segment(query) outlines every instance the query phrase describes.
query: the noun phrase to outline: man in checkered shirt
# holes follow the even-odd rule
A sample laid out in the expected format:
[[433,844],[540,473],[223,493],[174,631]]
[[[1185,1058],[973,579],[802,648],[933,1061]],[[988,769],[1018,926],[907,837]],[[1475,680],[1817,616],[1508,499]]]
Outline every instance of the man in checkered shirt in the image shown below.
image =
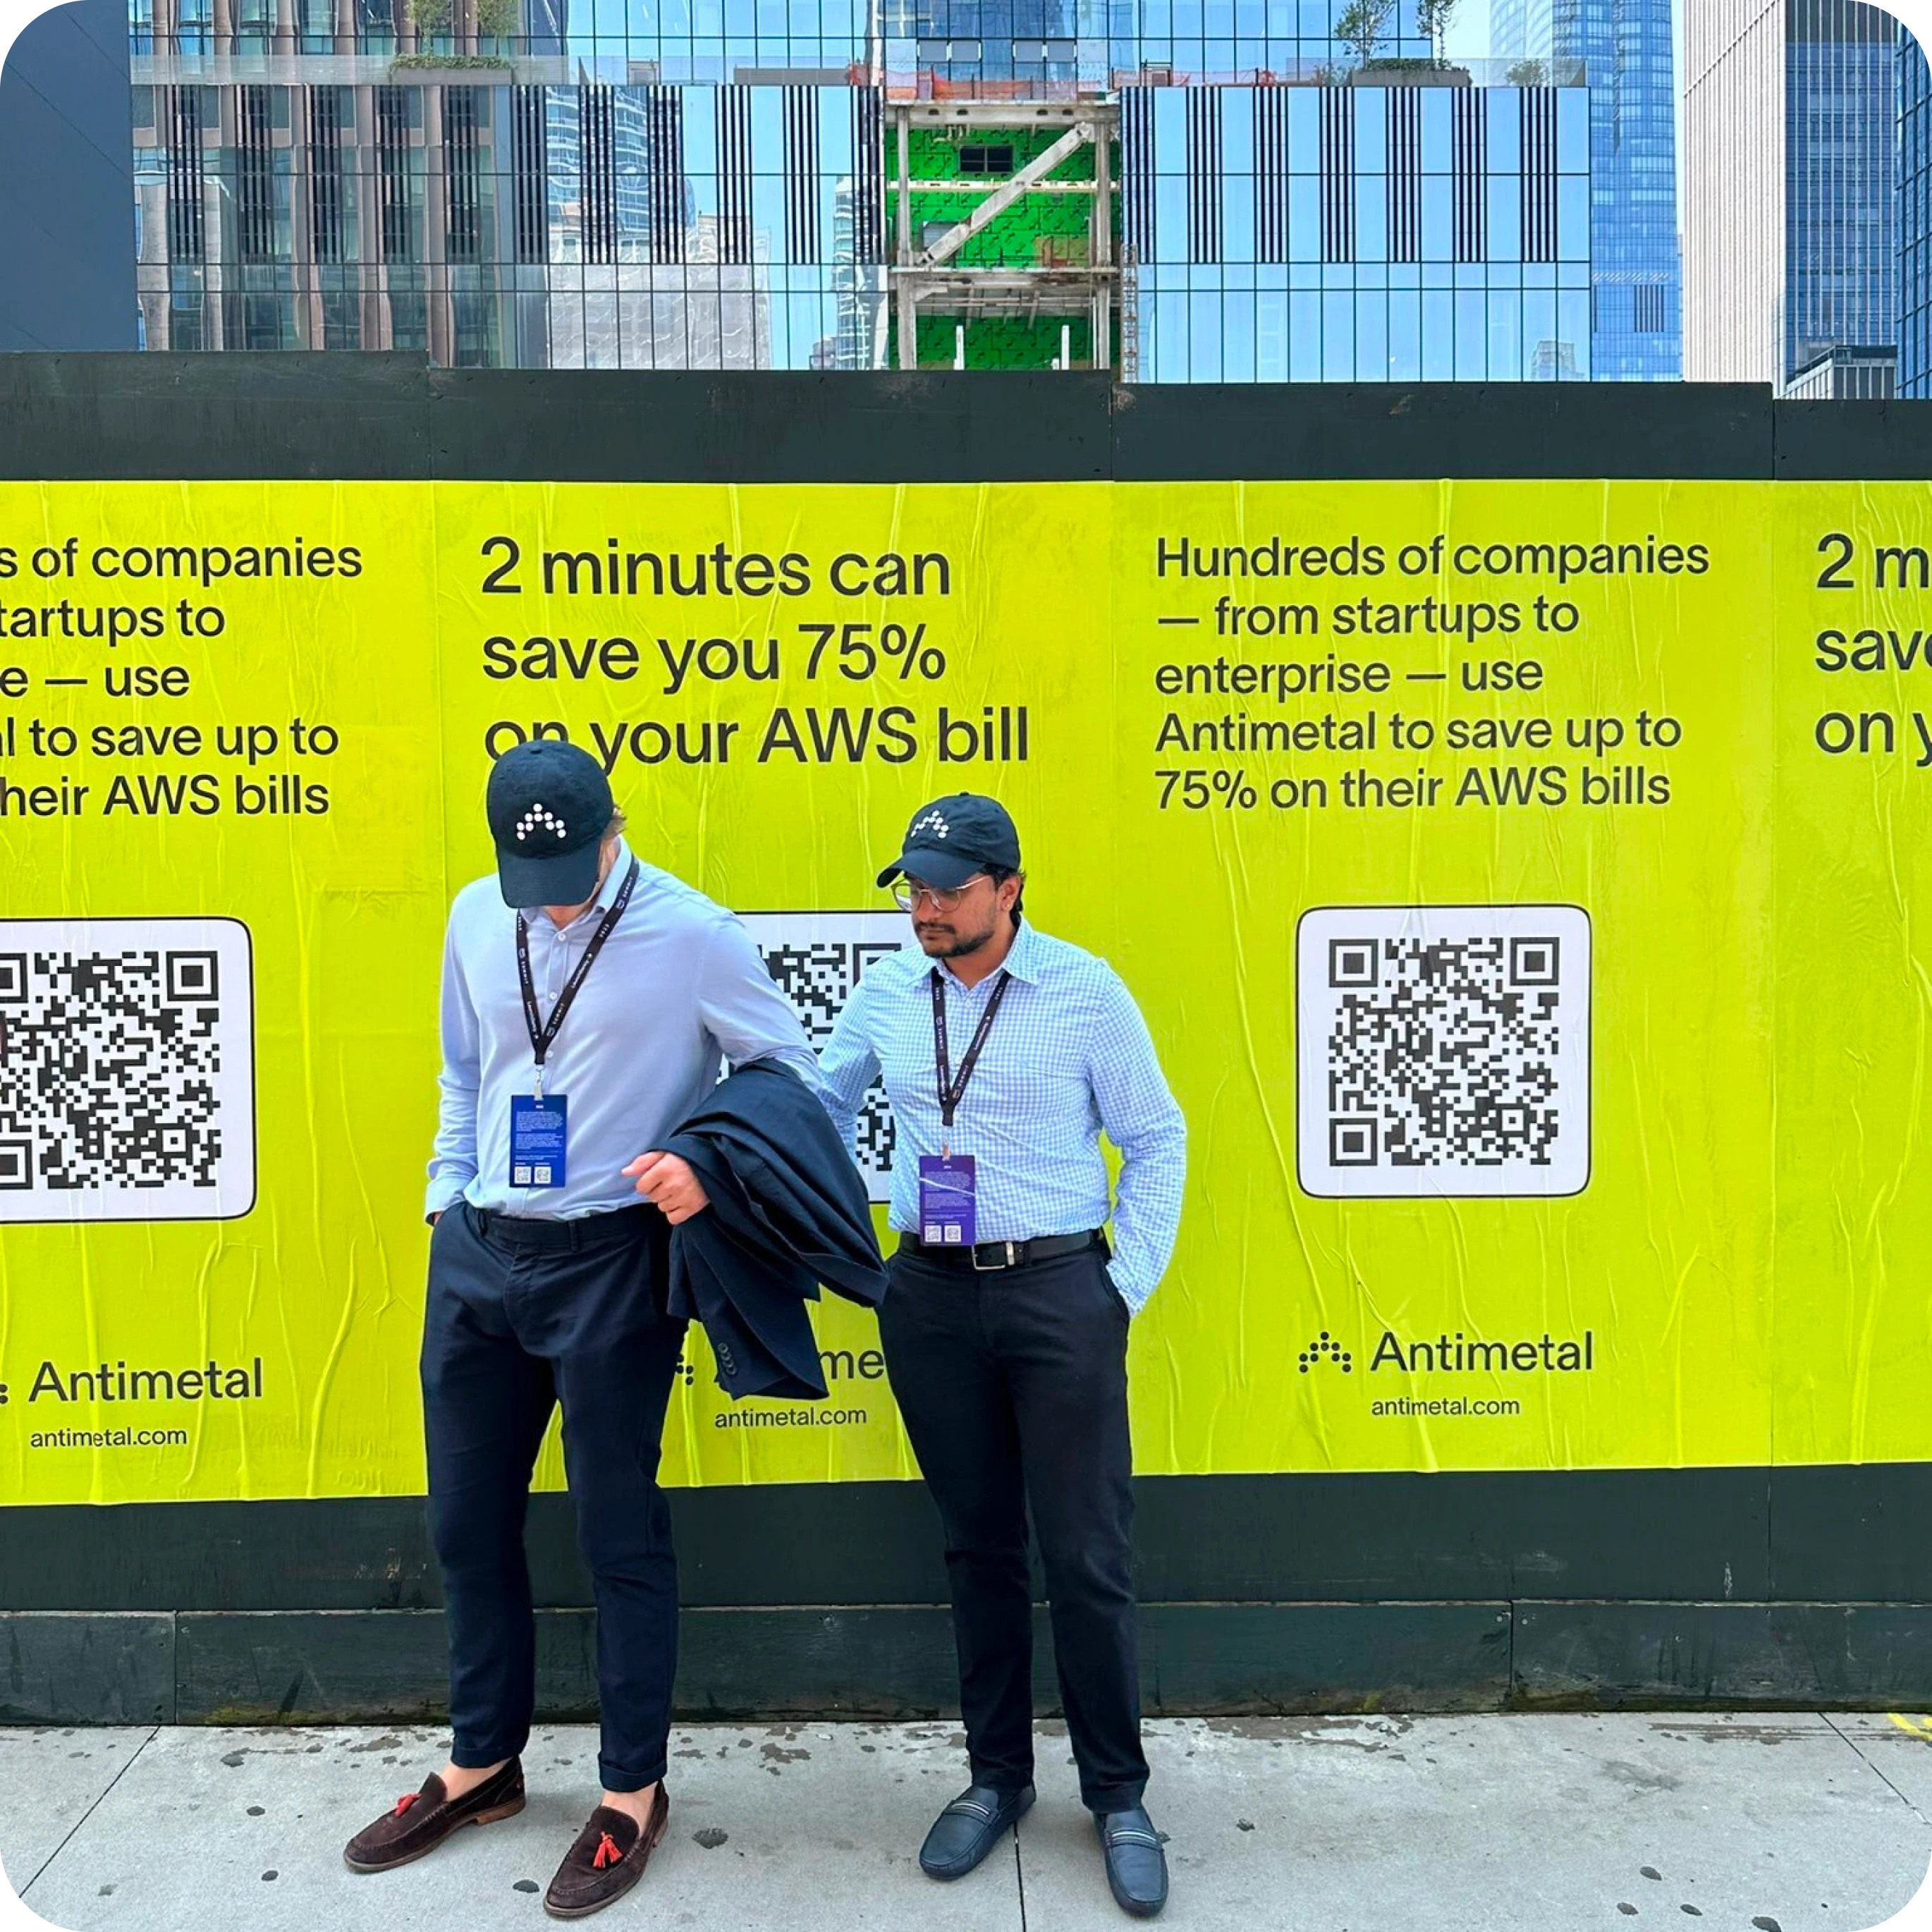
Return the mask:
[[[923,808],[880,880],[910,914],[917,946],[880,960],[859,980],[820,1058],[832,1116],[851,1145],[858,1108],[881,1075],[897,1124],[890,1222],[900,1235],[879,1322],[890,1383],[944,1523],[972,1784],[934,1823],[920,1855],[929,1876],[956,1879],[974,1868],[1032,1803],[1031,1621],[1026,1524],[1029,1501],[1046,1575],[1062,1698],[1084,1802],[1094,1815],[1113,1894],[1128,1912],[1151,1916],[1168,1894],[1164,1854],[1142,1802],[1148,1772],[1140,1744],[1126,1358],[1129,1323],[1156,1287],[1174,1246],[1184,1178],[1185,1127],[1132,997],[1106,963],[1022,922],[1019,840],[1010,817],[993,800],[961,794]],[[1103,1130],[1123,1156],[1114,1199],[1099,1138]]]

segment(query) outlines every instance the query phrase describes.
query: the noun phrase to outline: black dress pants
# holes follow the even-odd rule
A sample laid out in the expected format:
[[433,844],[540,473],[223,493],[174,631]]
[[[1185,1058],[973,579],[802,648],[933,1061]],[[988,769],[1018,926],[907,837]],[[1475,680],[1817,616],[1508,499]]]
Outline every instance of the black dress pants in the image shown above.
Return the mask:
[[964,1720],[974,1782],[1010,1793],[1033,1780],[1029,1505],[1043,1562],[1061,1695],[1084,1804],[1100,1813],[1138,1804],[1148,1774],[1140,1740],[1135,1599],[1131,1573],[1131,1448],[1124,1366],[1129,1312],[1106,1274],[1105,1247],[1018,1268],[982,1273],[900,1251],[878,1318],[890,1382],[944,1525]]
[[640,1790],[664,1776],[676,1648],[678,1588],[668,1508],[656,1482],[663,1422],[686,1325],[663,1313],[668,1223],[647,1204],[566,1222],[508,1219],[460,1204],[440,1216],[432,1237],[421,1371],[428,1450],[430,1526],[446,1585],[454,1763],[482,1768],[518,1754],[526,1744],[535,1702],[535,1627],[523,1537],[532,1468],[554,1407],[561,1402],[566,1465],[582,1557],[595,1586],[603,1787],[613,1791]]

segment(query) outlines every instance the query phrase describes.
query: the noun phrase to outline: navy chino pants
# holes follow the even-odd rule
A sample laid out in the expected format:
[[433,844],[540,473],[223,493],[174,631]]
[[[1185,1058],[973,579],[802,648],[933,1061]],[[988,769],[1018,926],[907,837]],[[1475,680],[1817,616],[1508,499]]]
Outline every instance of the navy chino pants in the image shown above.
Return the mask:
[[461,1202],[442,1216],[432,1234],[421,1371],[428,1450],[430,1529],[446,1582],[454,1763],[479,1768],[519,1754],[526,1743],[535,1701],[535,1623],[523,1538],[532,1468],[554,1406],[562,1405],[564,1452],[581,1556],[595,1586],[602,1734],[599,1772],[605,1790],[640,1790],[664,1777],[676,1652],[678,1592],[668,1505],[656,1481],[663,1422],[686,1326],[664,1314],[669,1223],[648,1204],[564,1222],[490,1216]]

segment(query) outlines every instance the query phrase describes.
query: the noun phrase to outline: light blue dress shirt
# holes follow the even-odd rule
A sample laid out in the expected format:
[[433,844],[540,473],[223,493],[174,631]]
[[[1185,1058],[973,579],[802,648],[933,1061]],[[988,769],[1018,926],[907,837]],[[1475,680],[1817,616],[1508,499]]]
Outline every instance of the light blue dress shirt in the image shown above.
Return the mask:
[[[1088,1232],[1113,1221],[1112,1281],[1132,1310],[1144,1306],[1168,1264],[1178,1232],[1185,1174],[1185,1121],[1165,1082],[1149,1032],[1127,988],[1104,961],[1022,922],[1004,964],[1012,978],[949,1135],[944,1132],[938,1093],[931,986],[934,964],[915,945],[877,961],[856,983],[820,1061],[833,1121],[851,1147],[857,1113],[874,1079],[881,1074],[896,1121],[890,1222],[896,1230],[917,1232],[917,1157],[950,1151],[975,1157],[978,1240],[1015,1240]],[[998,977],[997,971],[969,988],[942,962],[949,1048],[955,1078]],[[1102,1130],[1123,1156],[1116,1202],[1110,1204],[1106,1163],[1098,1142]]]
[[[532,1093],[535,1062],[519,988],[514,910],[504,904],[494,875],[472,882],[457,896],[448,922],[442,980],[440,1109],[424,1211],[437,1214],[463,1198],[484,1210],[539,1219],[572,1219],[637,1204],[640,1198],[620,1170],[638,1155],[659,1147],[720,1078],[722,1066],[775,1058],[822,1091],[813,1054],[794,1010],[772,982],[750,936],[734,916],[666,872],[643,864],[631,900],[585,979],[545,1060],[544,1094],[567,1097],[567,1184],[551,1188],[510,1184],[509,1128],[512,1096]],[[532,972],[540,1014],[545,1019],[621,886],[633,855],[623,842],[591,908],[560,931],[539,908],[526,910]]]

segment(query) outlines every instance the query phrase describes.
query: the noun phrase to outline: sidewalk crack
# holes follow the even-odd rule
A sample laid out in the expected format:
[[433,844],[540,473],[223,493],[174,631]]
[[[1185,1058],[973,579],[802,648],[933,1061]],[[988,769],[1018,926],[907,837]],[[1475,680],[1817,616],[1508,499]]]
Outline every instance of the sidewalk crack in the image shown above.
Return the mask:
[[1920,1808],[1899,1788],[1872,1758],[1859,1745],[1855,1738],[1840,1727],[1828,1712],[1820,1714],[1825,1722],[1898,1798],[1910,1809],[1922,1823],[1932,1825]]
[[50,1868],[158,1734],[160,1726],[152,1726],[113,1778],[57,1846],[19,1890],[18,1897],[25,1903],[28,1893]]
[[1024,1863],[1019,1828],[1016,1822],[1012,1832],[1020,1919],[1020,1932],[1027,1932],[1027,1918],[1024,1875]]

